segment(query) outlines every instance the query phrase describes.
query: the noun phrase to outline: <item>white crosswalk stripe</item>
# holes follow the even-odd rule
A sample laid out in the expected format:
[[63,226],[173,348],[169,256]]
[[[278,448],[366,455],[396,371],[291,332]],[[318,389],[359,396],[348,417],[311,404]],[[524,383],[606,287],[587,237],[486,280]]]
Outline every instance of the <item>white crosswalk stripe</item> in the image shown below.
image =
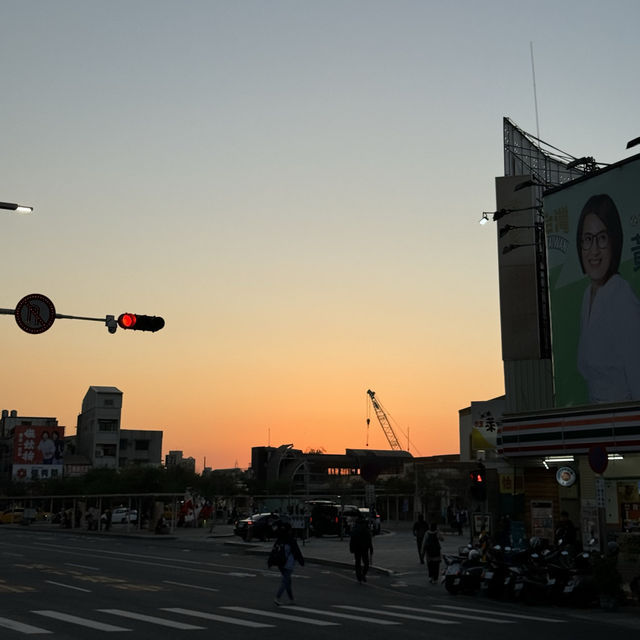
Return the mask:
[[53,632],[44,629],[5,618],[0,617],[0,626],[7,629],[20,632],[24,634],[48,634]]
[[384,605],[385,607],[407,611],[411,611],[419,613],[423,613],[449,616],[463,619],[476,620],[498,624],[514,624],[514,620],[503,620],[488,616],[470,615],[462,613],[443,611],[397,605]]
[[295,611],[299,611],[316,614],[326,615],[332,617],[354,620],[381,625],[398,625],[402,623],[394,621],[377,618],[377,619],[369,617],[323,610],[304,607],[296,605],[294,606],[284,606],[283,609],[291,609]]
[[98,611],[109,614],[146,622],[172,628],[183,630],[198,630],[207,629],[205,627],[174,621],[143,614],[117,609],[99,609]]
[[456,621],[447,620],[426,616],[422,616],[411,614],[406,614],[394,612],[355,606],[345,605],[333,605],[339,608],[344,609],[369,613],[373,615],[386,615],[400,618],[432,622],[436,624],[450,625],[453,624],[461,624]]
[[275,626],[273,625],[254,621],[228,617],[210,613],[180,608],[164,608],[160,610],[169,612],[220,622],[253,628],[267,628]]
[[512,613],[494,610],[462,607],[451,605],[435,605],[436,607],[446,609],[459,610],[467,612],[483,613],[486,617],[493,616],[500,616],[519,619],[557,623],[562,623],[566,621],[557,618],[536,616]]
[[338,623],[299,616],[268,611],[238,606],[227,606],[219,608],[223,609],[256,615],[297,622],[319,626],[338,626]]
[[93,620],[57,611],[49,610],[33,610],[32,613],[43,616],[86,627],[107,632],[130,631],[131,629],[116,626],[103,623]]

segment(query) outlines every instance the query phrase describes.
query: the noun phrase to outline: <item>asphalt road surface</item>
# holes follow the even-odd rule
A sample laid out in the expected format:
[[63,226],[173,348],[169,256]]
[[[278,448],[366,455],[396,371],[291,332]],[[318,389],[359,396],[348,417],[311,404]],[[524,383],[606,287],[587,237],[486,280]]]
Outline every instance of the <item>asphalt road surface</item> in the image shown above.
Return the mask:
[[426,584],[426,580],[406,581],[402,577],[370,574],[367,584],[358,584],[348,568],[308,564],[294,571],[295,606],[276,606],[273,601],[280,578],[278,571],[267,569],[265,556],[247,554],[225,545],[222,539],[204,543],[180,540],[136,539],[80,535],[67,532],[30,532],[2,527],[0,531],[0,638],[4,640],[43,635],[56,639],[81,639],[111,636],[182,639],[197,638],[236,639],[240,632],[246,640],[304,636],[305,640],[326,639],[329,634],[374,640],[388,639],[390,634],[406,639],[421,638],[456,640],[490,637],[494,640],[527,640],[551,635],[585,640],[600,639],[612,630],[637,633],[637,629],[599,611],[576,612],[553,608],[532,608],[475,597],[451,597],[439,586]]

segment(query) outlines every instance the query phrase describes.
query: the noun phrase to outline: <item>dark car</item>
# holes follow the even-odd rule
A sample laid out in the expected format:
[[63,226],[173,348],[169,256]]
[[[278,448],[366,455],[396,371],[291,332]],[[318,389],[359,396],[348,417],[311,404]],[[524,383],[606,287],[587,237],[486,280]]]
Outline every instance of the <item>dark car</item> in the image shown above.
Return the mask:
[[277,529],[280,524],[291,521],[288,516],[271,513],[258,513],[237,521],[234,528],[234,534],[239,536],[246,541],[253,539],[265,540],[275,538]]

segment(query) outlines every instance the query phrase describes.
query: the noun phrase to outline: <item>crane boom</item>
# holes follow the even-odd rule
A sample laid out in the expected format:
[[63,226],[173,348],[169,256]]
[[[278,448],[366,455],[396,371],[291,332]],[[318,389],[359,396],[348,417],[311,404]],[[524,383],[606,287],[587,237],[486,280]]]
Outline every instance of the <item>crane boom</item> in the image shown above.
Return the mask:
[[383,408],[375,396],[375,392],[371,390],[366,390],[369,396],[379,422],[390,445],[392,450],[402,450],[394,431],[389,421]]

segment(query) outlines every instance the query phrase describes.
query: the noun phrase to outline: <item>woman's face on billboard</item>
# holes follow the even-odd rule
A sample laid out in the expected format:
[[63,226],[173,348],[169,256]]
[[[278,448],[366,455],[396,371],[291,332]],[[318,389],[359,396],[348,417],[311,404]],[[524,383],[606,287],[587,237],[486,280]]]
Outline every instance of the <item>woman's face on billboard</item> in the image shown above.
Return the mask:
[[596,214],[590,213],[585,216],[584,221],[581,240],[581,254],[582,264],[585,272],[594,285],[602,286],[607,280],[611,263],[611,248],[607,228]]

